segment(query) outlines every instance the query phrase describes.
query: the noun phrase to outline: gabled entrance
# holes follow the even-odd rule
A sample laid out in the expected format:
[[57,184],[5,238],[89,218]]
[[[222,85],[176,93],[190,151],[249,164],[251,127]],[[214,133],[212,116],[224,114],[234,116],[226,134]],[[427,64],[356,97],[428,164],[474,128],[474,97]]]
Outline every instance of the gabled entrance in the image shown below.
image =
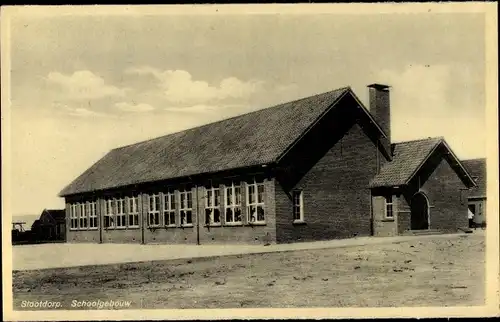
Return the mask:
[[411,230],[424,230],[429,229],[430,222],[429,211],[429,203],[427,198],[425,194],[421,192],[418,192],[412,197],[410,206],[411,210]]

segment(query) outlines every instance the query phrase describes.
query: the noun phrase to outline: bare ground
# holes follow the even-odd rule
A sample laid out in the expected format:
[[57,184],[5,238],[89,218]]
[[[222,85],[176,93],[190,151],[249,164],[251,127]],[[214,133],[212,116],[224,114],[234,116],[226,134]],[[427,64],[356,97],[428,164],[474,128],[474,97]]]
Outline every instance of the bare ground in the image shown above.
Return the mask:
[[253,307],[363,307],[484,305],[485,285],[485,246],[484,235],[470,234],[451,239],[435,238],[408,241],[392,244],[373,245],[344,248],[306,250],[272,253],[160,261],[13,272],[14,310],[20,310],[22,300],[42,301],[46,300],[63,302],[61,309],[70,309],[72,300],[122,300],[131,301],[131,308],[230,308]]

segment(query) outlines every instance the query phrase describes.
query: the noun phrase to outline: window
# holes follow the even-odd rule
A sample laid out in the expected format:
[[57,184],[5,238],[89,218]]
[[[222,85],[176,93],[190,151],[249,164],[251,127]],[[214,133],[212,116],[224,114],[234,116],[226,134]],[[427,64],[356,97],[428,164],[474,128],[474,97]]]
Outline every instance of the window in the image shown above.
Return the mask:
[[70,204],[70,209],[69,207],[70,213],[70,229],[74,230],[78,228],[78,222],[77,209],[77,205],[75,204]]
[[225,191],[225,220],[227,224],[236,224],[242,222],[241,211],[241,187],[238,185],[235,186],[233,182],[230,186],[226,186]]
[[105,200],[105,205],[104,224],[104,228],[114,228],[114,200],[112,199],[109,199]]
[[220,210],[220,189],[212,187],[206,189],[205,202],[205,213],[206,217],[205,223],[208,225],[221,225]]
[[293,218],[294,222],[302,222],[304,221],[303,200],[303,193],[301,190],[297,190],[292,192],[293,206]]
[[192,192],[190,191],[180,191],[180,205],[181,225],[184,226],[188,226],[192,225]]
[[149,196],[148,211],[148,226],[152,227],[155,226],[159,226],[160,224],[160,213],[159,215],[160,207],[160,198],[159,194],[154,194]]
[[96,228],[98,227],[97,218],[97,202],[95,201],[91,201],[88,206],[89,212],[89,228]]
[[393,218],[393,204],[392,195],[387,195],[385,198],[385,217],[388,218]]
[[86,213],[86,204],[84,203],[80,203],[79,205],[80,209],[79,214],[80,215],[79,220],[79,229],[86,229],[87,227],[87,217],[88,213]]
[[123,198],[119,198],[121,199],[116,199],[116,227],[118,228],[122,228],[126,227],[126,223],[125,204],[125,199]]
[[253,181],[255,182],[247,184],[247,204],[248,222],[253,223],[265,223],[264,200],[264,186],[263,182],[259,182]]
[[165,226],[175,226],[176,222],[175,217],[175,194],[172,192],[166,192],[168,193],[164,193],[164,207],[163,211],[164,223]]
[[128,222],[129,227],[137,227],[139,226],[139,222],[138,201],[138,196],[132,196],[134,197],[129,197],[128,202],[128,208],[129,224]]

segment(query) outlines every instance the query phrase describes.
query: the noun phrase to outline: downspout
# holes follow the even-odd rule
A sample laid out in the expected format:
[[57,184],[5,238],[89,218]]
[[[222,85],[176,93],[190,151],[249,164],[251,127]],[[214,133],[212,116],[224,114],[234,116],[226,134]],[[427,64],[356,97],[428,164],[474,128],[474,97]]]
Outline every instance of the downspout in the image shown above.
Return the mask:
[[140,194],[140,205],[139,210],[140,208],[141,227],[141,244],[145,245],[145,226],[144,205],[144,194]]
[[195,185],[196,197],[196,221],[197,239],[197,245],[200,245],[200,238],[199,223],[200,219],[199,208],[199,190],[197,185]]

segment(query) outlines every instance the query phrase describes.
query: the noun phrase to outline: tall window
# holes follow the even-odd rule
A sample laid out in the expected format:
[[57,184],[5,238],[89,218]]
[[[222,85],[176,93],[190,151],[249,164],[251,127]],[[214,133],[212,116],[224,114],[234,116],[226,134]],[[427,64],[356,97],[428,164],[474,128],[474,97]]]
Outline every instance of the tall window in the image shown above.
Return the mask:
[[164,224],[166,226],[175,226],[176,222],[175,217],[175,196],[174,192],[167,192],[163,194],[164,198],[164,210],[163,208]]
[[183,226],[187,226],[192,225],[192,193],[189,189],[189,191],[180,191],[180,207],[181,225]]
[[297,222],[302,221],[304,221],[303,200],[303,193],[301,190],[297,190],[292,192],[293,204],[293,220]]
[[263,182],[257,182],[256,181],[247,184],[247,204],[248,222],[253,223],[265,223],[264,202],[264,186]]
[[107,228],[113,228],[115,227],[114,218],[114,200],[110,198],[105,201],[105,206],[104,223],[104,227]]
[[80,217],[79,224],[79,229],[86,229],[87,227],[87,216],[88,214],[86,212],[86,204],[84,203],[80,203],[79,205],[80,209],[79,213]]
[[116,227],[120,227],[121,228],[126,227],[126,222],[125,203],[125,199],[123,198],[119,198],[121,199],[116,199]]
[[148,226],[152,227],[153,226],[159,226],[160,224],[160,217],[159,213],[160,207],[160,198],[159,194],[154,194],[149,196],[148,213]]
[[388,218],[393,218],[393,200],[392,195],[387,195],[385,198],[385,217]]
[[241,210],[241,187],[233,183],[229,186],[225,186],[225,219],[226,223],[242,223]]
[[129,224],[128,222],[129,227],[138,227],[139,225],[138,201],[138,196],[132,196],[134,197],[129,197],[128,202],[128,208]]
[[97,218],[97,202],[95,201],[91,201],[88,206],[89,212],[89,228],[96,228],[98,227]]
[[74,230],[78,228],[78,220],[77,209],[77,205],[75,204],[70,204],[70,227],[73,231]]
[[210,187],[206,189],[205,202],[205,213],[206,217],[205,223],[208,225],[220,225],[221,221],[220,214],[220,192],[219,188]]

